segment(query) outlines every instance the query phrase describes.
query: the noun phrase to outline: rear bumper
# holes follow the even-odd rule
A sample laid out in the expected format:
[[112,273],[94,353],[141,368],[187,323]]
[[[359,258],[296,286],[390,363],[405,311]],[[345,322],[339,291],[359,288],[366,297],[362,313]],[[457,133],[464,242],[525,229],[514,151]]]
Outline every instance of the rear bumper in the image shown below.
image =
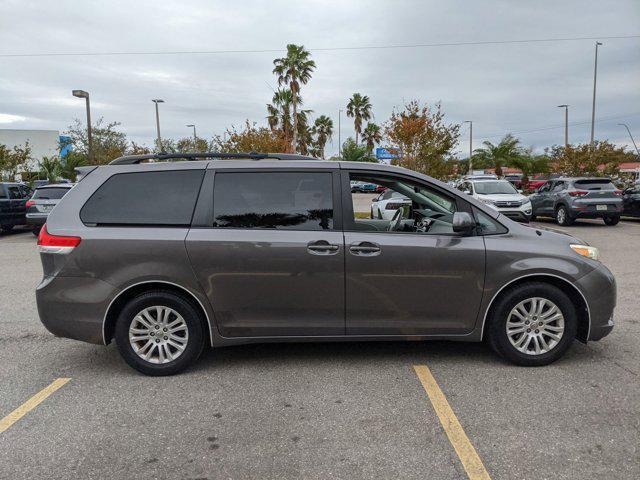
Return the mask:
[[623,208],[621,204],[619,205],[607,205],[607,210],[597,210],[596,205],[592,205],[580,207],[572,206],[570,209],[570,215],[574,218],[594,218],[617,217],[621,216],[623,212]]
[[58,277],[45,277],[36,289],[36,298],[39,316],[42,323],[54,336],[69,338],[96,344],[104,344],[103,331],[103,320],[110,301],[116,296],[118,289],[107,283],[98,279],[83,277]]
[[26,221],[27,225],[35,226],[40,227],[46,222],[48,215],[49,214],[33,213],[27,213],[26,216]]
[[613,320],[616,303],[617,288],[615,279],[612,273],[603,265],[599,265],[594,271],[579,279],[576,283],[578,287],[584,294],[589,308],[590,318],[590,323],[588,331],[585,335],[586,339],[595,341],[599,340],[609,334],[612,330],[614,326]]

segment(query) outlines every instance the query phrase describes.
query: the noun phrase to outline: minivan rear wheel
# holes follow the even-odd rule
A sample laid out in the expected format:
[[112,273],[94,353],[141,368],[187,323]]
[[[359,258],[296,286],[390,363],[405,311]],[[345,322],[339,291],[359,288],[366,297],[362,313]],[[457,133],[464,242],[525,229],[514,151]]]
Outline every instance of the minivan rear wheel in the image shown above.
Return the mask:
[[143,293],[135,297],[126,304],[118,316],[115,332],[115,338],[118,349],[123,358],[130,366],[147,375],[158,376],[170,375],[180,372],[197,360],[204,347],[204,331],[201,319],[196,308],[187,299],[173,292],[158,290]]
[[524,366],[541,366],[550,364],[563,356],[575,339],[577,328],[577,317],[574,305],[568,296],[555,286],[538,281],[517,286],[503,293],[492,310],[487,331],[488,342],[494,351],[513,363]]

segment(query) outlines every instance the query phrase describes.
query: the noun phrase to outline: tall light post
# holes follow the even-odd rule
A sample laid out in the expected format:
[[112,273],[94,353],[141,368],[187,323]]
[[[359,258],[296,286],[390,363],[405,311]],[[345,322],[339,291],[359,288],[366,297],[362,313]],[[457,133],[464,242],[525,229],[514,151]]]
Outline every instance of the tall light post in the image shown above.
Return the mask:
[[603,44],[600,42],[595,42],[595,50],[594,73],[593,87],[592,110],[591,129],[590,146],[593,150],[594,142],[595,117],[596,92],[597,70],[598,51],[598,47]]
[[338,124],[338,136],[339,150],[339,154],[338,156],[341,160],[341,117],[342,109],[339,109]]
[[194,124],[188,124],[187,127],[192,127],[193,129],[194,146],[195,148],[197,140],[196,129],[196,125]]
[[564,108],[565,110],[565,124],[564,135],[565,151],[568,147],[568,109],[569,105],[565,104],[561,105],[558,105],[558,108]]
[[473,122],[469,120],[462,122],[465,123],[469,123],[470,127],[469,132],[469,168],[468,173],[471,174],[473,173],[472,158],[473,149],[472,142],[473,138],[472,133],[472,128]]
[[93,159],[92,138],[92,131],[90,109],[90,102],[89,93],[83,90],[72,90],[72,96],[79,98],[84,98],[86,102],[87,129],[88,146],[88,150],[87,154],[89,162],[91,164]]
[[640,151],[635,141],[627,124],[623,123],[619,123],[618,125],[620,126],[624,126],[626,129],[630,137],[636,151],[639,158],[640,160]]
[[156,120],[157,132],[157,146],[159,151],[162,152],[161,134],[160,132],[159,111],[158,104],[160,103],[164,103],[164,100],[160,99],[152,99],[152,103],[153,101],[155,105]]

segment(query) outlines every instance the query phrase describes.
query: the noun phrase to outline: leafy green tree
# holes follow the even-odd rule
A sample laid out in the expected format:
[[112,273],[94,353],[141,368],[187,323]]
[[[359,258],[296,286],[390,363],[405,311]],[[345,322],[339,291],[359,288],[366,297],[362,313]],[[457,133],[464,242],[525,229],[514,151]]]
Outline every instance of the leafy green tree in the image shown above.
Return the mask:
[[635,156],[631,152],[627,152],[624,147],[619,147],[608,141],[596,141],[592,150],[590,144],[582,144],[563,146],[553,146],[550,150],[550,163],[552,172],[572,176],[590,176],[613,175],[618,173],[620,163],[635,161]]
[[363,121],[369,121],[372,117],[372,106],[368,96],[364,95],[364,96],[359,93],[354,93],[347,105],[347,116],[354,118],[355,138],[356,145],[358,142],[358,138],[362,131],[362,125]]
[[16,177],[19,172],[24,171],[32,159],[31,154],[32,151],[28,140],[23,146],[17,145],[10,149],[3,145],[0,145],[0,178],[6,181],[15,181]]
[[77,173],[75,169],[79,167],[87,165],[87,160],[85,156],[71,150],[72,151],[68,151],[64,158],[59,161],[60,166],[59,171],[60,176],[73,182],[77,181]]
[[449,177],[453,172],[454,162],[450,161],[452,153],[458,142],[460,125],[456,124],[446,124],[440,104],[436,104],[435,108],[431,109],[426,105],[422,106],[419,101],[413,100],[405,105],[403,110],[398,112],[394,111],[389,119],[384,125],[385,136],[390,145],[394,146],[400,153],[400,158],[394,162],[407,168],[441,179]]
[[297,150],[298,144],[298,117],[297,113],[300,102],[300,86],[308,83],[316,66],[315,62],[310,59],[310,52],[304,49],[303,45],[288,44],[286,57],[278,58],[274,60],[274,66],[273,73],[277,75],[279,86],[286,85],[291,92],[292,118],[292,147],[294,154]]
[[88,146],[88,140],[86,127],[80,120],[76,119],[73,124],[69,126],[66,133],[71,139],[71,143],[75,152],[82,155],[86,158],[88,163],[95,165],[103,165],[120,156],[124,155],[128,146],[127,138],[125,133],[117,131],[116,129],[121,124],[117,122],[113,122],[105,124],[103,118],[100,118],[92,128],[92,159],[88,158],[89,151]]
[[370,156],[366,146],[362,146],[357,144],[352,138],[348,138],[342,145],[342,161],[365,162],[377,162],[377,160]]
[[511,164],[515,160],[524,154],[524,151],[520,144],[519,140],[510,134],[507,134],[498,144],[494,144],[486,139],[483,143],[483,147],[474,150],[474,166],[476,163],[476,158],[480,164],[494,167],[496,175],[502,176],[502,166],[506,166]]
[[367,147],[368,153],[372,155],[374,146],[382,141],[382,130],[379,126],[374,123],[368,123],[363,132],[363,140]]
[[314,123],[313,132],[315,136],[315,144],[318,150],[318,156],[324,159],[325,155],[324,153],[326,144],[328,140],[332,138],[333,130],[333,124],[332,119],[325,115],[321,115],[316,119]]
[[509,166],[519,169],[522,173],[522,184],[525,189],[527,188],[529,181],[529,177],[534,174],[544,173],[548,173],[550,168],[549,161],[549,157],[546,155],[535,155],[530,151],[526,151],[520,155],[512,158],[509,163]]

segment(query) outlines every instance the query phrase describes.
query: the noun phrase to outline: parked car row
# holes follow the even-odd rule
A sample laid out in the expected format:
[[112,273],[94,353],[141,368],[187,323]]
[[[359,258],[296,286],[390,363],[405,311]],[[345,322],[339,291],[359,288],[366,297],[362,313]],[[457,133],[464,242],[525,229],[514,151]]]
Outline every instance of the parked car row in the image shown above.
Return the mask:
[[31,226],[34,235],[38,235],[41,227],[45,222],[50,212],[63,196],[74,186],[70,183],[54,184],[45,184],[32,191],[28,185],[22,183],[8,182],[0,182],[0,227],[3,233],[11,231],[14,227],[27,225]]

